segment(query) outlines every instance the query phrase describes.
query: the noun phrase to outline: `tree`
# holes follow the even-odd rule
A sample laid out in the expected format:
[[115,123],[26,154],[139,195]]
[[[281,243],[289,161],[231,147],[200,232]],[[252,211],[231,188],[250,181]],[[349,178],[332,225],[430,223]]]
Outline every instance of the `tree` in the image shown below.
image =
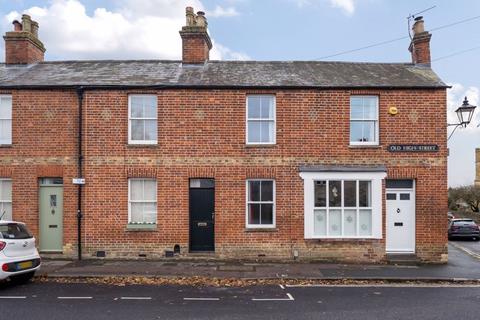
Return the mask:
[[472,185],[470,186],[466,186],[455,188],[449,188],[449,208],[455,208],[459,206],[463,202],[469,207],[471,211],[476,212],[480,212],[480,187]]

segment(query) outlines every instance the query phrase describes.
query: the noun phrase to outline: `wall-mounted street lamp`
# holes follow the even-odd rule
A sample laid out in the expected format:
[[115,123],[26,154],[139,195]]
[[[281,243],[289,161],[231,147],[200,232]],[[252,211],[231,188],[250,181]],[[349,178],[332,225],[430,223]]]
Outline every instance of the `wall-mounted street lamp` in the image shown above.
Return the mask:
[[458,127],[462,127],[466,128],[471,121],[475,110],[477,106],[470,105],[467,99],[467,97],[465,97],[465,98],[462,105],[455,111],[459,120],[459,123],[452,124],[448,124],[448,126],[455,126],[455,127],[449,136],[447,140],[447,141],[451,138],[455,131]]

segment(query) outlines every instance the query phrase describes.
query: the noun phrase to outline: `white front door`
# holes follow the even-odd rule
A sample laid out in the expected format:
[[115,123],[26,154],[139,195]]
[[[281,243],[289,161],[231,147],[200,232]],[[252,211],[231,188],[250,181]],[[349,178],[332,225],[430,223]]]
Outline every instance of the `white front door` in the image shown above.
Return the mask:
[[389,253],[415,253],[415,194],[413,189],[386,189],[386,251]]

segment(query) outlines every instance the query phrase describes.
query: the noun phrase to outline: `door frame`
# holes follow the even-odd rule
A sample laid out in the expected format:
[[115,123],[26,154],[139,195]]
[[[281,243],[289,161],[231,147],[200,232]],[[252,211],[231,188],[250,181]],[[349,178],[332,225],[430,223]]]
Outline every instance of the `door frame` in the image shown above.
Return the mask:
[[[189,234],[189,247],[188,249],[189,253],[206,252],[215,252],[215,240],[216,204],[216,178],[208,178],[204,177],[200,178],[196,177],[190,177],[188,180],[188,214],[189,220],[188,218]],[[213,190],[213,201],[214,215],[212,219],[213,228],[212,231],[212,242],[213,240],[212,250],[192,250],[192,215],[190,197],[190,191],[193,189],[200,189]],[[192,180],[214,180],[214,187],[204,187],[192,188],[190,185]]]
[[[38,232],[39,230],[38,236],[39,236],[38,240],[38,244],[40,253],[63,253],[64,237],[64,219],[65,215],[64,214],[64,189],[63,178],[61,177],[51,178],[53,177],[38,177],[38,194],[37,192],[38,199],[37,203],[38,209]],[[40,209],[41,211],[40,204],[41,199],[40,196],[40,190],[43,188],[51,188],[53,187],[58,187],[62,188],[62,205],[61,232],[60,236],[61,248],[60,250],[47,250],[41,249],[40,245],[42,236],[41,231],[41,218]],[[47,181],[50,179],[62,179],[62,184],[46,183],[42,183],[42,180]]]
[[[412,254],[416,253],[416,242],[417,244],[416,237],[417,237],[416,230],[416,225],[417,227],[416,221],[417,217],[416,210],[416,179],[407,179],[413,181],[412,188],[386,188],[385,191],[385,198],[384,196],[385,202],[386,214],[385,221],[386,225],[385,232],[386,237],[385,240],[385,249],[386,253],[405,254]],[[389,250],[387,246],[388,228],[387,221],[388,223],[388,205],[386,195],[389,192],[409,192],[413,195],[411,200],[413,203],[413,217],[412,222],[413,226],[412,226],[414,234],[413,241],[413,250],[405,250],[401,251],[395,250]]]

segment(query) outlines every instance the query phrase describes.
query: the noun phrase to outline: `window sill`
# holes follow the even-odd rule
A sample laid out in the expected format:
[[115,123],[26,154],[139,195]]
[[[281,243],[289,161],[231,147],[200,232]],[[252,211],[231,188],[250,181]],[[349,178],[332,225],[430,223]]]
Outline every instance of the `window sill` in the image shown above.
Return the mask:
[[338,242],[360,241],[366,241],[381,240],[381,238],[377,238],[372,236],[368,237],[348,238],[337,238],[333,237],[329,238],[330,237],[326,237],[320,238],[322,237],[316,238],[305,238],[306,241],[316,241],[321,242],[325,241]]
[[127,224],[126,229],[126,231],[157,231],[157,224]]
[[249,144],[245,144],[245,147],[248,148],[272,148],[276,147],[276,144],[272,143],[273,144],[258,144],[253,143]]
[[349,148],[352,149],[363,149],[367,148],[376,149],[380,149],[384,146],[380,145],[349,145]]
[[247,227],[246,229],[245,227],[245,232],[249,232],[247,233],[254,232],[278,232],[278,228],[274,227],[265,227],[251,228]]
[[127,147],[130,148],[157,148],[158,146],[158,144],[127,144]]
[[11,144],[0,144],[0,148],[11,148],[14,146]]

